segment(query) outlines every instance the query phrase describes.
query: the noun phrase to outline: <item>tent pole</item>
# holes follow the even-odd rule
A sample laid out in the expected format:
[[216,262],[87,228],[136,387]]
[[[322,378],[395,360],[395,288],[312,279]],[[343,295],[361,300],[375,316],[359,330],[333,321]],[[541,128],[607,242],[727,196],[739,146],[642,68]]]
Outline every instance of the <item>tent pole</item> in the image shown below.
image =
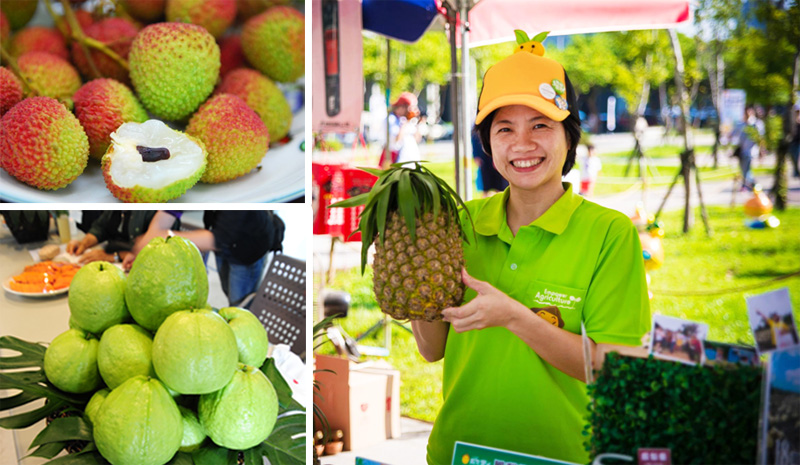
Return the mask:
[[464,194],[460,180],[460,162],[461,154],[460,149],[461,133],[460,122],[461,116],[459,101],[459,91],[457,53],[456,44],[457,27],[456,12],[448,2],[446,4],[448,19],[448,25],[450,33],[451,69],[451,81],[450,85],[451,97],[451,117],[454,129],[453,135],[455,167],[455,185],[457,194],[463,198]]
[[[389,160],[390,164],[392,163],[391,156],[391,148],[392,144],[390,140],[391,134],[389,120],[389,116],[391,113],[391,44],[390,39],[386,38],[387,54],[386,85],[385,94],[386,106],[387,110],[386,121],[386,145],[384,149],[385,151],[385,160]],[[383,169],[383,166],[379,166],[380,169]]]
[[471,139],[470,135],[471,131],[472,123],[470,114],[472,109],[470,94],[469,90],[472,82],[471,75],[469,69],[470,62],[469,58],[468,35],[469,28],[468,15],[468,0],[461,0],[460,5],[461,31],[461,86],[462,100],[462,145],[464,148],[464,164],[463,171],[464,199],[471,200],[473,192],[472,185],[472,156]]

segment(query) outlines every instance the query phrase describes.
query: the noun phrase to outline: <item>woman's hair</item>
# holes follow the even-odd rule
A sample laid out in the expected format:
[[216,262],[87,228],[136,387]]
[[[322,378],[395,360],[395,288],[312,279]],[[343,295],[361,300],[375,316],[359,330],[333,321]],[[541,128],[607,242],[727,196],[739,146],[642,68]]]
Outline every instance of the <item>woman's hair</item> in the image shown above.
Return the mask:
[[[581,124],[575,91],[568,76],[565,71],[565,82],[567,102],[570,112],[567,118],[562,121],[565,130],[566,140],[569,146],[564,164],[562,170],[562,176],[567,174],[573,167],[576,161],[576,152],[581,136]],[[490,133],[491,125],[498,109],[487,115],[483,121],[475,126],[475,130],[478,133],[483,149],[487,155],[492,156],[490,141]]]

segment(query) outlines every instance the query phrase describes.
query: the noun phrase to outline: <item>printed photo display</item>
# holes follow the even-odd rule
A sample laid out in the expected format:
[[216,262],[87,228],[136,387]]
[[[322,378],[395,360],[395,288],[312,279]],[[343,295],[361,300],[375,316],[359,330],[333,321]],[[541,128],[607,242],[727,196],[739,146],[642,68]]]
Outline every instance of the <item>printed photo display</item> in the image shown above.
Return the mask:
[[793,316],[789,293],[787,288],[782,288],[777,290],[753,296],[746,298],[749,322],[754,336],[759,355],[781,349],[797,345],[800,341],[795,320]]
[[708,325],[700,323],[662,315],[654,315],[651,336],[650,352],[656,357],[688,364],[695,364],[702,363],[704,356],[703,342],[708,334]]

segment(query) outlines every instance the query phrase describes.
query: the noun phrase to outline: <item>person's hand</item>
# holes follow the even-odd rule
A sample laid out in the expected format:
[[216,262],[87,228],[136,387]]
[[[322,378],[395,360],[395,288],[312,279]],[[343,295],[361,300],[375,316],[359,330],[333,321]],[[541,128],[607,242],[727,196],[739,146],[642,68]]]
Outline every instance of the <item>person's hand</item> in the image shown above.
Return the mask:
[[102,248],[98,248],[87,251],[80,256],[79,263],[81,264],[85,264],[96,261],[105,261],[114,263],[115,259],[113,255],[105,253],[105,252]]
[[460,332],[476,329],[482,329],[490,327],[507,327],[517,317],[518,312],[526,310],[521,304],[487,282],[481,281],[471,277],[462,267],[462,280],[466,286],[476,291],[478,295],[464,306],[447,308],[442,312],[444,321],[449,322],[455,331]]
[[74,239],[69,241],[66,247],[66,252],[69,254],[73,255],[77,255],[78,253],[77,251],[80,245],[80,241],[76,239]]
[[129,253],[124,256],[122,263],[122,267],[124,271],[128,272],[131,268],[134,261],[137,255],[133,253]]

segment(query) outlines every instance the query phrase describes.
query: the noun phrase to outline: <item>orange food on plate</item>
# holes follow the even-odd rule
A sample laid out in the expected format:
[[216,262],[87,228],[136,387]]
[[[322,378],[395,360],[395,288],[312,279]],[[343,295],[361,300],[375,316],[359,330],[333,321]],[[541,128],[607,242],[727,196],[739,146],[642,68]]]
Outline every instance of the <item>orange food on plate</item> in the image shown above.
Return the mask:
[[66,263],[47,261],[43,261],[34,265],[27,266],[21,274],[14,276],[12,280],[9,284],[10,289],[18,292],[29,293],[45,293],[68,288],[73,277],[80,267],[77,265]]

